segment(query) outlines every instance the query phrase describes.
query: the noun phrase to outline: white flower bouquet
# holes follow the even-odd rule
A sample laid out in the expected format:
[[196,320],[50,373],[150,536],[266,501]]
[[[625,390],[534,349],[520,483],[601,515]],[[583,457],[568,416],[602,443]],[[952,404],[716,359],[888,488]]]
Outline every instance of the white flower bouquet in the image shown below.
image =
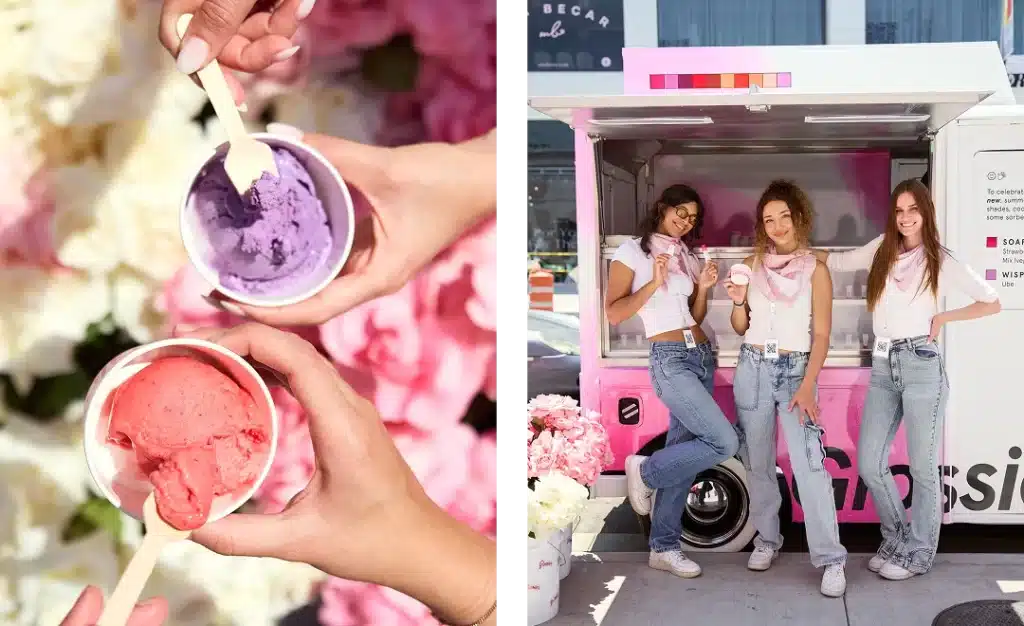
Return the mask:
[[534,480],[528,495],[527,511],[529,537],[542,540],[569,525],[581,515],[589,495],[588,489],[578,482],[559,472],[551,472]]

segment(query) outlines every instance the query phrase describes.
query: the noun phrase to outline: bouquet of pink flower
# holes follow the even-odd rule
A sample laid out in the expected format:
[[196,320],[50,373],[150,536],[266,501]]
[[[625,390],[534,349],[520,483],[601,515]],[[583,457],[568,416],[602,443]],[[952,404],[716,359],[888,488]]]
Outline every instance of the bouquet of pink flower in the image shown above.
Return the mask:
[[607,433],[601,422],[600,414],[593,411],[584,413],[576,400],[566,396],[552,395],[540,395],[529,401],[527,409],[528,415],[528,478],[535,478],[553,472],[559,472],[586,486],[593,486],[603,469],[611,463],[613,458]]

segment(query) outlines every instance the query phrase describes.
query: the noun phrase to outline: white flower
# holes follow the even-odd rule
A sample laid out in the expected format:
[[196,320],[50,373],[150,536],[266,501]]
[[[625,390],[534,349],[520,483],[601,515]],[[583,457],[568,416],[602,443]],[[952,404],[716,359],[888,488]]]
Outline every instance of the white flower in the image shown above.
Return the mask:
[[43,376],[68,372],[74,369],[72,355],[74,346],[84,339],[88,325],[103,318],[109,310],[109,296],[106,282],[83,273],[66,270],[48,270],[24,266],[0,267],[0,318],[0,369],[13,375],[36,375]]
[[533,489],[528,491],[527,505],[528,511],[528,529],[537,539],[542,539],[574,522],[582,513],[589,495],[588,490],[584,486],[561,473],[553,472],[539,478],[535,483]]
[[98,533],[78,543],[65,545],[60,542],[60,532],[80,502],[84,500],[89,477],[81,447],[80,426],[58,423],[44,426],[10,415],[0,433],[0,579],[0,623],[24,626],[59,623],[86,583],[112,585],[118,577],[118,561],[109,537]]
[[309,566],[267,558],[227,557],[218,555],[196,544],[186,541],[169,545],[162,554],[160,564],[147,586],[148,593],[163,595],[169,599],[171,614],[169,622],[181,626],[207,626],[211,624],[234,626],[273,626],[281,617],[310,600],[314,583],[324,578],[324,574]]
[[30,69],[33,63],[34,46],[31,25],[33,19],[31,2],[0,2],[0,38],[2,38],[4,54],[0,56],[0,93],[12,94],[27,88],[30,75]]
[[162,285],[125,266],[121,266],[108,275],[111,287],[112,303],[112,316],[117,326],[123,329],[135,340],[140,343],[152,341],[157,337],[162,325],[163,318],[154,308],[154,294],[159,292]]
[[294,90],[273,100],[277,121],[295,126],[306,132],[316,132],[345,138],[357,142],[374,144],[382,124],[384,112],[384,97],[356,83],[351,84],[312,85],[302,90]]
[[150,279],[160,282],[169,279],[187,260],[180,236],[178,215],[181,200],[188,187],[190,175],[210,149],[200,127],[191,121],[153,123],[144,121],[123,123],[111,126],[105,138],[105,159],[59,169],[54,174],[53,185],[56,202],[54,229],[59,260],[65,265],[97,273],[108,273],[122,263]]
[[119,15],[118,0],[34,0],[32,4],[33,62],[31,66],[34,74],[44,82],[57,87],[88,83],[99,74],[116,38]]

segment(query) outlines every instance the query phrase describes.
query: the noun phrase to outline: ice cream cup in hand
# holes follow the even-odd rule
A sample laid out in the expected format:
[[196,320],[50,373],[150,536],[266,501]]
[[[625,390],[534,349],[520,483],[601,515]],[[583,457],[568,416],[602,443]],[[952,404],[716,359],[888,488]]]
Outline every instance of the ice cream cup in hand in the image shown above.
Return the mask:
[[730,267],[730,281],[737,286],[744,286],[749,284],[751,274],[751,270],[745,263],[738,263],[740,264],[735,264]]
[[266,174],[241,198],[224,171],[223,163],[228,145],[224,144],[199,164],[190,178],[180,206],[180,225],[182,240],[191,262],[203,278],[229,299],[256,306],[286,306],[306,300],[324,289],[342,270],[352,249],[355,225],[353,202],[347,186],[334,166],[318,151],[293,138],[267,133],[254,133],[252,137],[272,146],[280,178]]
[[[164,513],[163,506],[174,512],[170,499],[161,503],[161,486],[169,494],[168,484],[177,486],[177,497],[186,493],[174,477],[185,477],[184,484],[200,482],[193,495],[204,491],[213,497],[205,520],[192,516],[192,528],[223,518],[249,500],[265,480],[274,459],[279,426],[278,419],[268,387],[253,367],[238,355],[217,344],[197,339],[168,339],[135,347],[112,360],[93,381],[86,398],[84,429],[84,449],[89,472],[101,494],[120,509],[142,522],[144,500],[156,489],[158,511],[163,519],[178,529],[189,526]],[[224,417],[223,426],[245,434],[234,440],[218,432],[217,416],[236,415],[225,400],[238,397],[245,408],[243,422]],[[166,456],[172,461],[148,460],[159,469],[143,468],[138,451],[150,449],[165,452],[189,449],[187,456]],[[158,371],[172,371],[169,366],[183,366],[188,373],[178,386],[151,380]],[[135,441],[118,440],[127,418],[138,423]],[[152,398],[139,404],[140,390],[152,390]],[[216,459],[212,472],[195,470]],[[185,408],[181,416],[168,409],[171,404]],[[150,479],[159,472],[172,480]],[[189,465],[196,457],[208,463]],[[179,441],[190,441],[182,448],[174,447]],[[206,447],[196,443],[209,436]],[[160,369],[148,369],[159,363]],[[197,370],[206,377],[191,373]]]

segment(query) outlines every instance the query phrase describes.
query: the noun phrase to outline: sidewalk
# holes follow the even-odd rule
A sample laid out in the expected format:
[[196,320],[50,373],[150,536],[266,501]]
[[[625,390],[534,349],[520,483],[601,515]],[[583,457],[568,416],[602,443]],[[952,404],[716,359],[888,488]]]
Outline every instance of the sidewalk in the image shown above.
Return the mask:
[[762,626],[780,624],[791,626],[929,626],[940,611],[957,603],[981,599],[1012,599],[1024,602],[1024,558],[1015,554],[941,554],[930,574],[900,582],[888,582],[865,569],[869,554],[851,555],[847,571],[848,587],[845,599],[828,599],[819,593],[820,572],[811,567],[805,554],[784,552],[768,572],[750,572],[745,566],[748,553],[693,554],[703,567],[703,576],[687,580],[647,567],[647,552],[617,552],[575,554],[570,574],[561,582],[560,612],[547,626],[673,626],[679,624],[704,624],[720,626]]

